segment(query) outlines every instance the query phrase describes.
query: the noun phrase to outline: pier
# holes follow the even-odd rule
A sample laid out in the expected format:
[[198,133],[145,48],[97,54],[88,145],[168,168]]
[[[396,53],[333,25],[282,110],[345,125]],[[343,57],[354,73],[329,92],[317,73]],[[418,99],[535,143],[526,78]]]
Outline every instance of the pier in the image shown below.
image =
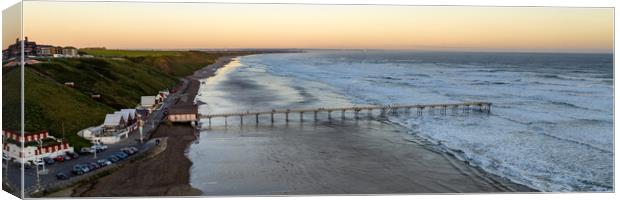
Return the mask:
[[416,112],[416,114],[421,115],[425,112],[438,112],[441,114],[446,114],[449,109],[453,112],[470,112],[475,111],[485,113],[490,113],[492,103],[488,102],[467,102],[465,103],[439,104],[424,104],[402,105],[377,105],[357,106],[345,107],[323,108],[286,109],[273,109],[269,111],[260,111],[254,112],[250,111],[244,112],[225,113],[215,114],[199,115],[199,119],[207,119],[209,127],[211,124],[211,120],[215,118],[223,118],[226,126],[228,123],[228,118],[238,118],[241,125],[244,123],[244,118],[254,118],[256,124],[260,123],[259,118],[262,115],[270,115],[270,123],[275,123],[274,115],[284,115],[284,119],[287,123],[293,115],[298,114],[300,122],[304,122],[304,113],[313,113],[313,121],[318,121],[318,113],[326,113],[330,121],[335,113],[340,113],[341,119],[346,119],[346,112],[352,112],[355,119],[359,119],[361,113],[365,111],[368,117],[372,117],[373,111],[380,111],[379,116],[384,116],[388,114],[397,114],[402,111],[406,113]]

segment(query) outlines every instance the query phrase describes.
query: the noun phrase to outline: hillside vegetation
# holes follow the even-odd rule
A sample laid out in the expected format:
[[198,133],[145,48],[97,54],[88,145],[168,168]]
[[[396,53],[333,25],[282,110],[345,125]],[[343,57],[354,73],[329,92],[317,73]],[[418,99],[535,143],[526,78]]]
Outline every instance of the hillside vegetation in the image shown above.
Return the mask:
[[[76,134],[79,130],[102,123],[106,113],[110,113],[123,108],[134,108],[139,102],[140,96],[149,95],[155,95],[158,91],[173,87],[178,83],[181,77],[191,74],[196,70],[212,63],[223,54],[217,53],[193,52],[176,52],[172,55],[164,55],[159,52],[145,56],[135,56],[139,53],[128,53],[129,56],[70,59],[50,59],[42,63],[26,66],[25,73],[25,131],[32,131],[49,130],[50,134],[58,138],[63,138],[63,122],[65,132],[64,137],[77,148],[89,145],[88,141],[81,138]],[[3,128],[19,130],[19,69],[3,70]],[[90,94],[101,94],[103,98],[98,100],[91,98]],[[72,88],[64,85],[65,82],[74,82],[76,87]],[[115,54],[120,51],[112,50],[97,50],[100,54],[104,51],[113,51],[108,54]]]

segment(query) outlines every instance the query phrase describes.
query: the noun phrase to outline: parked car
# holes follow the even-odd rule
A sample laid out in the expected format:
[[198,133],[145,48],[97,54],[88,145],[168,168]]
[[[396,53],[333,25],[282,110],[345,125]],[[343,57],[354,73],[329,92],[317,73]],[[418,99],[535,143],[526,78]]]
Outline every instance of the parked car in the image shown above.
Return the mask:
[[[24,168],[27,169],[32,169],[33,167],[33,166],[32,162],[28,162],[24,163]],[[18,168],[21,167],[21,164],[16,162],[16,163],[18,166]]]
[[43,157],[42,159],[45,163],[47,165],[52,165],[56,162],[51,158],[47,157]]
[[122,148],[121,151],[129,155],[134,155],[132,154],[137,153],[135,151],[130,148]]
[[42,166],[46,163],[41,159],[37,159],[37,160],[32,161],[33,166],[34,165]]
[[56,174],[56,178],[60,180],[65,180],[69,178],[70,177],[65,174],[61,172]]
[[137,153],[139,150],[137,147],[131,146],[132,147],[128,147]]
[[56,156],[54,159],[54,161],[59,162],[64,162],[65,160],[65,156],[63,155],[58,155],[60,156]]
[[78,165],[74,165],[73,168],[72,173],[76,175],[81,175],[85,173],[86,173],[83,169],[81,164],[76,164]]
[[94,163],[88,163],[84,165],[87,167],[88,167],[89,171],[93,171],[97,169],[97,167],[98,166],[94,165]]
[[108,147],[109,146],[100,144],[96,144],[92,146],[91,145],[91,149],[93,149],[97,151],[98,152],[100,152],[108,149]]
[[81,148],[79,153],[83,155],[90,154],[97,152],[99,152],[95,149],[87,147],[82,147],[84,148]]
[[89,166],[85,164],[82,164],[81,166],[82,170],[86,173],[91,171]]
[[118,152],[113,155],[115,155],[121,159],[124,159],[128,157],[128,154],[127,154],[123,152]]
[[115,163],[121,160],[117,157],[118,156],[112,155],[108,157],[108,160],[113,163]]
[[77,153],[71,152],[66,152],[66,155],[70,156],[72,159],[76,159],[80,157],[79,156]]
[[9,157],[5,154],[3,152],[2,157],[4,161],[8,161],[9,159]]
[[72,157],[68,155],[64,155],[64,157],[63,155],[64,161],[68,161],[74,159]]
[[107,166],[112,164],[112,162],[106,159],[99,159],[101,160],[97,160],[97,164],[98,164],[102,167]]

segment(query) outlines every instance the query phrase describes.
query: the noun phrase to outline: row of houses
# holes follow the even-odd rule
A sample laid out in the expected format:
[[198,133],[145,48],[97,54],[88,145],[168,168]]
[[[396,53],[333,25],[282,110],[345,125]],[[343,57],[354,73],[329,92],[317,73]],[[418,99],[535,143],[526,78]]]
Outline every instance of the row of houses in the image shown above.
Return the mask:
[[[2,130],[2,137],[6,139],[3,145],[3,154],[7,156],[8,158],[17,162],[27,162],[34,161],[38,158],[43,157],[48,157],[53,158],[59,155],[64,155],[68,152],[74,152],[74,148],[67,142],[50,136],[48,131],[31,132],[27,132],[22,135],[19,132],[7,130]],[[24,144],[24,149],[21,148],[22,141]]]
[[[29,41],[27,36],[23,42],[24,46],[24,56],[27,57],[79,57],[78,49],[74,47],[69,46],[65,47],[49,45],[40,45],[33,41]],[[16,58],[20,57],[20,54],[22,42],[17,38],[14,44],[10,45],[8,48],[3,50],[2,53],[3,58],[7,60],[12,60]]]
[[78,135],[94,143],[113,144],[121,141],[125,139],[143,123],[141,120],[147,118],[153,110],[158,109],[167,96],[168,92],[160,92],[154,96],[142,96],[140,103],[136,108],[128,109],[122,109],[110,114],[106,114],[103,124],[96,126],[87,128],[78,132]]

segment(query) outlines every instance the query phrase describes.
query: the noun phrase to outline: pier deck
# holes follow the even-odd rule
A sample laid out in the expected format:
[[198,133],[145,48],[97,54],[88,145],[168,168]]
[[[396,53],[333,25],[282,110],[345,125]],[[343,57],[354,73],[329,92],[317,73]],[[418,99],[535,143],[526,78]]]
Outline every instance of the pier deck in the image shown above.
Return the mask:
[[261,111],[251,112],[253,111],[213,114],[199,115],[199,119],[208,119],[209,126],[211,123],[211,119],[216,118],[224,118],[227,124],[227,118],[232,117],[240,117],[240,123],[243,124],[243,118],[246,116],[254,116],[256,123],[259,123],[259,115],[270,115],[271,123],[275,123],[274,115],[279,114],[284,114],[286,120],[288,123],[290,114],[299,114],[300,121],[303,121],[304,113],[313,113],[314,121],[318,120],[318,113],[324,112],[328,114],[328,118],[332,119],[332,112],[341,112],[341,118],[345,118],[345,113],[353,111],[357,119],[359,112],[366,111],[371,114],[373,110],[380,110],[382,115],[389,113],[395,113],[402,109],[409,112],[413,109],[417,111],[418,114],[422,114],[426,110],[440,110],[440,112],[445,114],[447,109],[462,109],[466,111],[476,110],[475,111],[490,113],[492,103],[488,102],[466,102],[464,103],[438,104],[423,104],[401,105],[375,105],[357,106],[343,107],[321,108],[288,109],[273,109],[269,111]]

